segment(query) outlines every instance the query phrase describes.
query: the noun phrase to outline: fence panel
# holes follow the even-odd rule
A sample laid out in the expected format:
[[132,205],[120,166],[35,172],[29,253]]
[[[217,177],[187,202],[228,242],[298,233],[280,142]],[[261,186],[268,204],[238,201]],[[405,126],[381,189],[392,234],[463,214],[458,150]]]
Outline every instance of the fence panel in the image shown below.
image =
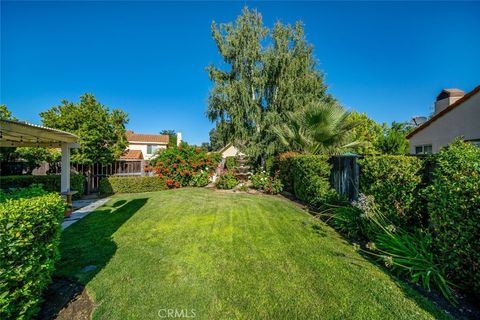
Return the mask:
[[350,201],[357,200],[359,191],[359,168],[356,155],[349,155],[347,156],[334,156],[330,158],[330,162],[332,165],[331,179],[331,183],[333,187],[339,194],[344,196]]

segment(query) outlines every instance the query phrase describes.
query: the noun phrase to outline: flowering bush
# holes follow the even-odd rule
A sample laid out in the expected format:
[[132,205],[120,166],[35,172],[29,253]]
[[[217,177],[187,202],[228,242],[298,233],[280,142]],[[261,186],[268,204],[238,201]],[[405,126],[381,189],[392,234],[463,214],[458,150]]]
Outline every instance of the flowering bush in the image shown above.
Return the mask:
[[191,180],[190,182],[190,186],[197,187],[203,187],[209,184],[209,175],[207,171],[200,170],[200,171],[193,175]]
[[218,156],[215,154],[208,154],[203,149],[182,143],[180,146],[166,149],[161,151],[156,158],[151,161],[151,164],[155,169],[156,176],[167,178],[166,183],[169,188],[176,188],[188,186],[195,175],[201,171],[205,171],[209,177],[214,174],[213,172],[218,163]]
[[254,188],[270,194],[275,194],[280,193],[283,189],[283,185],[279,178],[274,177],[270,177],[265,171],[259,173],[252,175],[251,179],[253,187]]
[[216,187],[219,189],[232,189],[239,184],[237,179],[232,172],[228,171],[227,172],[220,176],[216,184]]

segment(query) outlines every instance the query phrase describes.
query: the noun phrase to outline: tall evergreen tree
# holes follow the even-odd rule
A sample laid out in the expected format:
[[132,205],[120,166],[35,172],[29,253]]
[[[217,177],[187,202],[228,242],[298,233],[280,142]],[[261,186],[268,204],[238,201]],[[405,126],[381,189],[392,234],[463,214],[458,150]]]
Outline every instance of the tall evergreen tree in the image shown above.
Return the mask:
[[212,66],[208,67],[209,77],[215,83],[210,93],[207,115],[210,120],[217,123],[218,134],[242,148],[254,157],[263,159],[284,149],[272,128],[286,120],[286,113],[302,107],[312,102],[333,101],[332,97],[327,94],[322,74],[317,68],[317,62],[313,56],[313,47],[305,39],[303,26],[299,21],[294,27],[277,22],[272,30],[263,26],[262,17],[257,11],[245,8],[234,24],[230,23],[218,25],[214,22],[212,26],[212,33],[220,54],[229,68],[225,70]]

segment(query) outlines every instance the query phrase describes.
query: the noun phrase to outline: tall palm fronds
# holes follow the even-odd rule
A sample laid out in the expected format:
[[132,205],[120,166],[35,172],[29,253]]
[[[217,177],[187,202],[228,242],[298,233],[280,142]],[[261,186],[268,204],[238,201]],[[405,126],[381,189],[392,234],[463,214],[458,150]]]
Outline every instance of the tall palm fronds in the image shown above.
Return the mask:
[[335,102],[313,102],[298,111],[287,113],[285,123],[276,126],[272,129],[279,139],[281,143],[293,150],[311,154],[337,154],[343,151],[356,146],[359,142],[351,141],[350,131],[357,125],[346,120],[350,113]]

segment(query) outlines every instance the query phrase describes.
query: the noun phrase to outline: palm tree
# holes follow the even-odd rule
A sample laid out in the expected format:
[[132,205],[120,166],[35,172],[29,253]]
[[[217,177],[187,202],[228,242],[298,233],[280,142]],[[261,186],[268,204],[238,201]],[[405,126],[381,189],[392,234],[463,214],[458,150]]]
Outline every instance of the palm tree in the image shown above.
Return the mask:
[[310,154],[336,154],[353,148],[359,144],[355,141],[351,141],[351,136],[350,131],[357,125],[346,120],[350,113],[336,102],[314,102],[307,105],[300,110],[286,114],[286,122],[271,129],[279,137],[280,142],[292,150]]

